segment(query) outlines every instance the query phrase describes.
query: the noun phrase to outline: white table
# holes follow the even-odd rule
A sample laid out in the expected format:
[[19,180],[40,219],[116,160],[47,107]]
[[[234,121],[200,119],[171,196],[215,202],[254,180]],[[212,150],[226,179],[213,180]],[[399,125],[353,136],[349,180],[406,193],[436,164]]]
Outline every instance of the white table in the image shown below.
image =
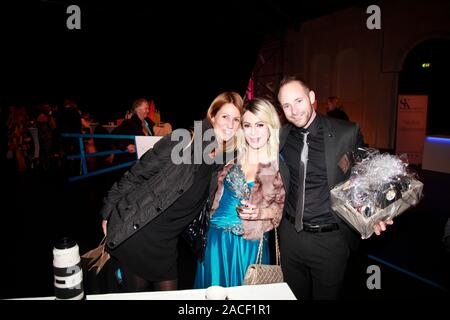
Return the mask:
[[[226,288],[229,300],[296,300],[296,298],[287,284],[288,283],[275,283],[277,284],[253,285],[233,287]],[[99,294],[97,295],[87,295],[86,299],[89,300],[205,300],[205,295],[206,289],[194,289],[190,290],[164,291],[129,293]],[[28,298],[16,299],[19,300],[55,300],[55,297],[43,297],[39,298]]]

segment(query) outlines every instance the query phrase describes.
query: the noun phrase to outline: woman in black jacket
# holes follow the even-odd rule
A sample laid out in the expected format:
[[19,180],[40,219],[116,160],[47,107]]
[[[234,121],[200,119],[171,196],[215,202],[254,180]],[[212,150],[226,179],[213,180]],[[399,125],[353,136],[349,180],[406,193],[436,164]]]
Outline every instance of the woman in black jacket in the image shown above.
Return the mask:
[[[177,290],[177,245],[179,236],[191,221],[195,218],[206,203],[211,203],[217,187],[217,173],[224,165],[223,155],[236,141],[236,133],[240,125],[240,119],[242,114],[243,102],[239,94],[232,92],[225,92],[216,97],[208,109],[207,118],[201,122],[201,132],[196,125],[193,138],[189,133],[187,139],[179,139],[187,136],[184,131],[176,130],[171,134],[164,137],[151,149],[113,186],[106,196],[101,213],[104,220],[102,225],[106,238],[107,249],[113,257],[117,259],[122,273],[124,290],[129,292],[150,290],[153,283],[155,290]],[[211,144],[211,136],[215,142]]]

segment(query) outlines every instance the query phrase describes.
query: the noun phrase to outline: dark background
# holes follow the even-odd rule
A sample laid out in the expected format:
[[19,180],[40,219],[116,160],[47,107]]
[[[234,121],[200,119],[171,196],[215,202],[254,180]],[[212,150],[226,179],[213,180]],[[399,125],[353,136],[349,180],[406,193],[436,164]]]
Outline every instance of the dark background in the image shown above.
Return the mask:
[[[5,104],[36,103],[47,101],[60,105],[65,97],[76,101],[83,112],[91,112],[96,120],[106,121],[122,117],[126,110],[130,108],[132,100],[141,97],[154,99],[157,109],[161,110],[162,120],[171,122],[174,127],[191,126],[192,120],[203,118],[208,105],[218,93],[227,90],[234,90],[244,95],[261,45],[266,35],[290,27],[299,28],[303,21],[355,4],[363,4],[368,1],[316,1],[309,3],[302,1],[274,1],[270,0],[230,1],[95,1],[40,0],[28,1],[5,1],[0,4],[0,45],[2,49],[0,64],[2,79],[0,103]],[[81,30],[69,30],[66,26],[67,15],[66,10],[72,3],[81,7]]]
[[[450,126],[448,123],[448,117],[446,117],[448,101],[448,79],[450,71],[450,41],[447,39],[432,39],[423,42],[413,49],[408,55],[404,63],[402,71],[399,74],[399,94],[416,94],[428,96],[427,122],[427,135],[446,135],[450,136]],[[431,67],[425,68],[421,65],[426,62],[429,63]]]
[[256,21],[247,16],[246,5],[238,5],[236,1],[212,4],[196,2],[165,3],[152,1],[111,3],[105,2],[78,2],[81,9],[81,30],[68,30],[66,24],[68,3],[61,1],[49,1],[15,2],[2,3],[0,20],[2,54],[1,59],[3,103],[35,103],[39,101],[48,101],[58,104],[65,98],[71,98],[76,101],[83,112],[91,112],[100,120],[114,119],[130,108],[132,100],[139,97],[154,99],[156,106],[162,113],[163,120],[171,122],[176,126],[190,125],[193,119],[202,118],[212,99],[223,90],[234,90],[244,95],[264,32],[264,21]]

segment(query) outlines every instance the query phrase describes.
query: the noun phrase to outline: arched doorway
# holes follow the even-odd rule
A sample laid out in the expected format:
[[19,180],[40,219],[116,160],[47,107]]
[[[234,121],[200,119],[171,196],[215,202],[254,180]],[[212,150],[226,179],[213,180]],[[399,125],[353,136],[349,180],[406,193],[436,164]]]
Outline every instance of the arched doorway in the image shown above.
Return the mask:
[[439,38],[435,38],[424,41],[419,44],[409,52],[404,61],[402,69],[399,75],[398,95],[407,94],[428,95],[427,124],[426,135],[446,135],[450,136],[450,129],[449,118],[446,116],[450,107],[449,85],[450,81],[450,39]]

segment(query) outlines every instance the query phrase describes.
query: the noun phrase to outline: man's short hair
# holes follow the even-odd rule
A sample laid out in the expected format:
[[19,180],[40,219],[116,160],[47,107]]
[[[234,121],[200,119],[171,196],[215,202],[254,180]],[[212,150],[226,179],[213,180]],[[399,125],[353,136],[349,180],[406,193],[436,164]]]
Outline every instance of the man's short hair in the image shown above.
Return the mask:
[[310,86],[304,81],[298,77],[293,75],[288,75],[290,76],[284,76],[281,80],[279,86],[279,90],[285,85],[292,82],[297,82],[304,88],[306,92],[309,92],[310,90]]
[[134,114],[135,109],[139,107],[139,106],[145,102],[146,102],[148,101],[144,98],[141,98],[137,99],[133,101],[131,110]]

